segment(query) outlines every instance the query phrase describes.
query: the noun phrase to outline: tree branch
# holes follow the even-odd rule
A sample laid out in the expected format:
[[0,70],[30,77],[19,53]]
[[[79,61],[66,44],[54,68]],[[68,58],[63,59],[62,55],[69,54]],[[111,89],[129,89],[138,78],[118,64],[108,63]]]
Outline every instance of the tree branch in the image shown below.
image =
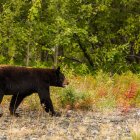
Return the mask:
[[80,63],[83,63],[81,61],[74,58],[71,58],[64,56],[65,58],[70,60],[73,61]]
[[128,57],[134,57],[140,59],[140,56],[136,55],[128,55]]
[[94,67],[94,64],[91,57],[90,56],[87,52],[86,48],[83,46],[77,34],[74,34],[73,36],[75,40],[76,38],[77,43],[78,41],[79,46],[83,53],[85,57],[88,61],[91,66]]

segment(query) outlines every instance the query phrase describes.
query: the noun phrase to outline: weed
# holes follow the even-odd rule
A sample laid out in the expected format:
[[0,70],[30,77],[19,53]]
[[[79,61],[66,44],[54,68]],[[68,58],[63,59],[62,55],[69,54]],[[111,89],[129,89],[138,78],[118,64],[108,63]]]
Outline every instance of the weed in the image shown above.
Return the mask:
[[78,91],[71,87],[67,87],[69,88],[64,89],[62,93],[61,95],[60,93],[60,99],[62,107],[69,109],[87,109],[91,108],[93,101],[93,99],[89,93],[85,93],[85,92]]
[[73,88],[69,87],[69,88],[64,89],[60,97],[60,100],[63,108],[64,107],[67,105],[68,105],[73,108],[74,106],[74,104],[76,100],[76,94]]
[[[56,109],[60,109],[61,107],[65,108],[74,109],[90,109],[95,108],[99,109],[108,108],[113,108],[117,107],[122,109],[123,112],[128,112],[132,107],[136,107],[140,106],[140,79],[139,75],[134,74],[131,72],[124,73],[120,75],[117,74],[111,75],[109,73],[105,73],[102,71],[97,72],[96,75],[88,75],[84,76],[74,75],[73,72],[69,71],[69,72],[64,70],[66,74],[68,77],[70,84],[67,88],[63,89],[57,88],[51,88],[51,96],[54,106]],[[39,99],[37,95],[33,94],[33,95],[24,100],[24,105],[26,105],[26,107],[30,107],[30,109],[37,109],[40,107],[40,103]],[[3,102],[8,102],[9,104],[11,97],[7,96],[9,97],[4,98]]]

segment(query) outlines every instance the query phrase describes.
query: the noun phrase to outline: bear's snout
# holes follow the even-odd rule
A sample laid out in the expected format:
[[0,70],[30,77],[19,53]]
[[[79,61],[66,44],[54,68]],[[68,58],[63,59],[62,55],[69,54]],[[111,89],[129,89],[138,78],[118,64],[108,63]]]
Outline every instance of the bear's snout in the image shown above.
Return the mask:
[[67,79],[66,78],[63,82],[63,87],[67,87],[65,86],[69,85],[69,83]]

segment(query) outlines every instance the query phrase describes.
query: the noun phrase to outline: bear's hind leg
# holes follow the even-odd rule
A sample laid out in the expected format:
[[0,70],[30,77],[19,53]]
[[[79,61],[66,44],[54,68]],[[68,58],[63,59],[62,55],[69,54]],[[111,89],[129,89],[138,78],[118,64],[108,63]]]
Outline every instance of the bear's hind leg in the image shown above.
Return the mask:
[[27,95],[13,95],[11,100],[9,110],[10,110],[10,114],[15,116],[18,117],[19,115],[20,114],[16,113],[15,114],[16,110],[20,104],[26,96]]
[[[0,94],[0,105],[2,101],[4,95],[2,94]],[[1,107],[0,108],[0,117],[3,115]]]

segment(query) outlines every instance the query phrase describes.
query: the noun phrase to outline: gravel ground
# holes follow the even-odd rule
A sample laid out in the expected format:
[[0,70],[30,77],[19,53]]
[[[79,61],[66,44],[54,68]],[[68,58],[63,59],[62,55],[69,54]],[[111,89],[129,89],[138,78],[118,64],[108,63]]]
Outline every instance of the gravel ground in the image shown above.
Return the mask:
[[22,116],[18,118],[10,116],[8,110],[4,111],[4,115],[0,118],[0,140],[132,140],[132,132],[140,132],[140,109],[134,109],[127,113],[123,114],[117,109],[113,111],[105,110],[101,112],[102,111],[71,111],[73,110],[65,111],[63,112],[61,117],[50,117],[48,114],[41,110],[33,110],[35,111],[27,110],[22,110],[20,107],[19,111],[21,115]]

